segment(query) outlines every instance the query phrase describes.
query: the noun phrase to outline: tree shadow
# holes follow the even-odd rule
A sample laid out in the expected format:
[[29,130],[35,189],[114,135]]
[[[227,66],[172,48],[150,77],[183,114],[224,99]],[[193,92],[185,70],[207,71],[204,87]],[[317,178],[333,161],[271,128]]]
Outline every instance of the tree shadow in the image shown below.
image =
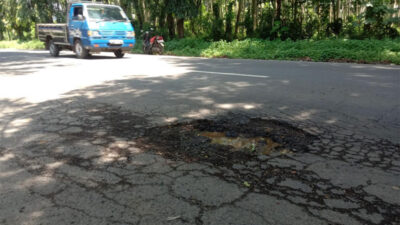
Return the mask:
[[[240,98],[240,92],[247,88],[260,86],[258,82],[228,81],[218,84],[206,77],[194,77],[190,75],[179,77],[136,78],[112,81],[99,85],[65,93],[63,98],[31,104],[21,99],[14,100],[6,99],[0,100],[0,165],[0,187],[2,202],[0,209],[1,222],[5,224],[42,223],[58,223],[61,219],[66,223],[84,221],[88,223],[135,223],[142,218],[134,213],[129,218],[112,218],[116,213],[109,208],[123,212],[127,210],[136,211],[138,203],[145,205],[146,199],[141,199],[139,203],[135,201],[119,201],[108,195],[117,187],[131,191],[141,187],[150,188],[145,185],[133,185],[137,178],[127,181],[124,175],[139,173],[136,169],[149,167],[159,162],[168,162],[169,167],[178,166],[181,162],[171,162],[136,146],[134,139],[143,134],[145,127],[198,118],[202,118],[234,111],[241,111],[250,114],[261,106],[244,97]],[[151,184],[157,184],[158,180],[165,182],[171,179],[162,174],[155,173],[139,179],[152,179]],[[153,212],[149,208],[149,213],[157,217],[170,217],[170,212]],[[178,208],[190,208],[184,201]],[[217,100],[222,96],[224,100]],[[79,198],[82,202],[76,203]]]
[[[27,75],[47,69],[52,66],[55,67],[61,67],[69,65],[71,63],[62,62],[58,61],[58,58],[66,59],[70,59],[83,60],[81,59],[77,59],[73,52],[62,52],[59,57],[52,57],[48,52],[42,51],[14,51],[2,50],[0,53],[0,76],[16,76]],[[112,55],[107,55],[104,54],[100,55],[93,55],[86,60],[102,60],[106,59],[111,60],[111,59],[126,60],[125,58],[119,59]]]
[[49,54],[42,51],[22,51],[24,52],[16,51],[0,51],[0,76],[15,76],[28,75],[47,68],[47,67],[52,65],[61,66],[65,66],[61,63],[56,64]]
[[[178,58],[166,57],[165,60],[180,67],[186,67],[189,71],[179,76],[166,76],[142,77],[134,75],[126,79],[108,81],[101,84],[67,92],[60,98],[36,103],[28,103],[22,99],[0,99],[0,196],[3,200],[0,206],[0,222],[5,224],[42,223],[46,224],[68,223],[84,221],[88,224],[113,223],[135,224],[142,218],[134,211],[149,200],[141,196],[139,201],[128,199],[138,188],[149,189],[148,195],[169,195],[165,192],[153,192],[153,186],[166,187],[161,181],[168,183],[169,179],[165,174],[154,172],[148,177],[139,172],[143,169],[161,162],[166,163],[172,167],[177,166],[182,162],[171,162],[137,147],[134,139],[142,135],[144,128],[179,121],[207,118],[232,112],[243,113],[252,116],[261,116],[287,121],[316,134],[326,132],[319,127],[333,126],[336,130],[345,123],[359,120],[357,110],[354,116],[340,114],[349,110],[338,111],[335,96],[329,96],[332,71],[321,75],[323,79],[301,79],[302,75],[314,72],[310,65],[299,63],[303,67],[290,67],[285,62],[264,64],[260,62],[229,61],[225,60],[210,61],[196,58],[189,59],[189,63]],[[258,74],[266,78],[248,79],[217,72]],[[134,212],[127,217],[114,218],[116,211],[124,212],[127,210]],[[317,93],[312,86],[322,82],[326,92]],[[346,87],[345,80],[355,72],[339,74],[342,84]],[[126,201],[113,198],[125,192]],[[177,212],[163,211],[160,215],[166,217]],[[178,206],[174,208],[190,208],[190,204]],[[389,87],[373,86],[379,91]],[[133,183],[146,180],[145,185]],[[367,74],[376,76],[374,69]],[[348,93],[342,93],[341,99],[346,98]],[[324,94],[329,94],[326,98],[318,99]],[[357,76],[353,78],[361,80],[366,78]],[[157,212],[152,212],[148,215],[157,216]],[[216,72],[205,74],[197,71]],[[278,69],[283,67],[283,71],[278,74]],[[129,183],[124,176],[129,176]],[[327,109],[325,105],[333,105]],[[369,104],[362,102],[365,107]]]

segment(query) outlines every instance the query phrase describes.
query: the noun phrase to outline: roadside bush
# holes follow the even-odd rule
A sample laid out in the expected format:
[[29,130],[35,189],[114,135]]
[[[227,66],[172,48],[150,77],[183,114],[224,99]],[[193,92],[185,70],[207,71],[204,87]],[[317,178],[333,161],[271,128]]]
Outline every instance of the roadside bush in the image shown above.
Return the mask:
[[340,39],[318,40],[304,40],[292,41],[288,40],[284,41],[279,40],[269,41],[258,39],[233,40],[232,42],[221,41],[213,42],[208,42],[201,39],[190,38],[179,40],[173,40],[166,43],[165,53],[173,55],[190,56],[215,57],[257,59],[305,60],[320,61],[343,61],[369,63],[379,62],[400,64],[400,39],[390,40],[392,39],[380,40],[352,40]]
[[11,41],[0,41],[0,48],[4,48],[21,49],[26,49],[33,50],[40,49],[44,49],[44,43],[39,41],[39,40],[34,39],[36,40],[24,41],[19,41],[15,40]]

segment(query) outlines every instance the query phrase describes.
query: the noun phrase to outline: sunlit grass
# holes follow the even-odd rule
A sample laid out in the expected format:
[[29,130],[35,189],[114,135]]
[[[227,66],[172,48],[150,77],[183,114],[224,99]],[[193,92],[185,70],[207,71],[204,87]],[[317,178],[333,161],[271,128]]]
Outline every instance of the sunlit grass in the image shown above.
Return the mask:
[[[222,41],[216,42],[208,42],[201,39],[188,38],[179,40],[173,40],[166,43],[165,54],[183,56],[197,56],[215,58],[221,57],[226,58],[265,59],[288,60],[328,61],[342,61],[366,63],[391,63],[400,65],[400,39],[390,40],[354,40],[340,39],[318,40],[284,41],[268,41],[256,39],[236,40],[229,42]],[[0,41],[0,48],[27,49],[44,49],[44,44],[38,40],[22,41],[13,40],[15,41]],[[142,47],[141,42],[139,39],[132,53],[142,53]]]
[[13,40],[11,41],[0,41],[0,50],[1,48],[22,49],[34,50],[39,49],[44,49],[44,43],[37,40],[23,41]]
[[[237,40],[230,42],[221,41],[217,42],[209,42],[199,39],[188,38],[180,40],[173,40],[166,43],[165,54],[184,56],[219,57],[230,58],[261,59],[294,60],[323,61],[343,61],[365,63],[387,63],[400,64],[400,39],[392,40],[354,40],[340,39],[318,40],[286,41],[268,41],[255,39]],[[134,50],[135,53],[142,53],[141,46],[139,43]]]

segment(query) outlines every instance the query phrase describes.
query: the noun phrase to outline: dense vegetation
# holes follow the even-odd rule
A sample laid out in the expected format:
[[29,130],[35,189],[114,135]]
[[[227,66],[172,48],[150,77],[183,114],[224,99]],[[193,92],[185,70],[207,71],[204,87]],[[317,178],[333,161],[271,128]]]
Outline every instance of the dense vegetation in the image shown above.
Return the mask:
[[[132,21],[136,29],[137,37],[141,35],[141,30],[147,30],[151,27],[168,40],[165,52],[174,55],[239,58],[266,59],[297,59],[317,61],[388,62],[400,64],[400,18],[399,0],[104,0],[102,2],[120,5],[130,18],[133,13],[137,17]],[[57,22],[65,22],[67,0],[0,0],[0,48],[5,47],[32,49],[38,49],[44,46],[37,41],[28,41],[35,38],[35,23],[52,23],[56,17]],[[134,51],[141,52],[140,40]],[[3,41],[17,39],[21,41]]]
[[6,40],[0,41],[0,49],[3,48],[22,49],[35,50],[39,49],[43,49],[45,48],[44,43],[36,39],[32,40],[26,41],[15,41],[17,40],[9,41],[4,41]]
[[[399,37],[399,0],[104,0],[103,2],[118,4],[122,6],[129,16],[133,13],[137,16],[134,23],[138,34],[140,30],[152,27],[169,39],[188,37],[195,37],[207,40],[225,40],[230,41],[234,39],[257,38],[271,40],[323,39],[333,37],[356,39],[373,38],[377,39]],[[67,0],[25,0],[21,1],[9,0],[0,0],[0,40],[23,39],[29,39],[34,37],[34,28],[36,23],[53,22],[53,16],[57,17],[58,22],[64,22],[67,5]]]
[[[168,42],[165,50],[166,54],[185,56],[220,57],[227,58],[264,59],[295,60],[318,61],[352,62],[363,63],[392,63],[400,65],[400,39],[390,40],[340,40],[336,39],[324,40],[316,40],[282,41],[280,40],[268,41],[257,39],[235,40],[231,42],[224,41],[212,42],[208,42],[200,39],[188,38],[183,39],[175,39]],[[140,42],[133,51],[136,53],[142,53]]]

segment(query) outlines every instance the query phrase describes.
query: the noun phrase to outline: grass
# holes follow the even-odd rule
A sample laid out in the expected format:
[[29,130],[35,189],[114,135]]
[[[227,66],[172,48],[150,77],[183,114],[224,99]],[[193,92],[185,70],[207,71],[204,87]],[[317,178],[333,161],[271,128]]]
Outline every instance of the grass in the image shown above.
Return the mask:
[[36,50],[37,49],[44,49],[44,43],[39,41],[39,40],[21,41],[14,40],[12,41],[0,41],[0,49],[3,48],[22,49]]
[[[268,41],[255,39],[237,40],[230,42],[221,41],[217,42],[209,42],[199,39],[192,39],[189,38],[180,40],[173,40],[166,43],[165,54],[184,56],[198,56],[216,58],[233,58],[256,59],[293,60],[322,61],[356,62],[361,63],[391,63],[400,65],[400,39],[392,40],[354,40],[338,39],[320,40],[316,41],[312,40],[292,41]],[[135,53],[142,53],[140,44],[134,50]]]
[[[237,40],[230,42],[221,41],[217,42],[209,42],[199,39],[187,38],[179,40],[173,40],[166,43],[165,54],[183,56],[197,56],[215,58],[233,58],[256,59],[293,60],[322,61],[356,62],[361,63],[391,63],[400,65],[400,39],[390,40],[354,40],[338,39],[320,40],[316,41],[312,40],[290,41],[268,41],[255,39]],[[0,48],[27,49],[44,49],[44,44],[38,40],[22,41],[13,40],[15,41],[0,41]],[[142,53],[142,49],[141,40],[137,40],[137,44],[133,50],[133,53]]]

